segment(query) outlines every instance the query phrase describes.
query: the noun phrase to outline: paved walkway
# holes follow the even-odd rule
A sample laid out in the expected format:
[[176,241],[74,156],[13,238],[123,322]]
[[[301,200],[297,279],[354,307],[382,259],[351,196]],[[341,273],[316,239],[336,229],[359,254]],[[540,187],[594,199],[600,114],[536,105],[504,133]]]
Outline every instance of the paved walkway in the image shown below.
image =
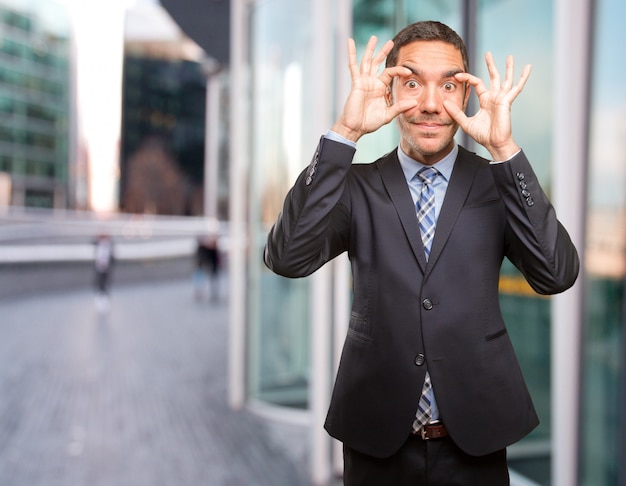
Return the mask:
[[227,307],[225,303],[194,302],[190,278],[171,282],[114,287],[109,313],[99,315],[90,289],[0,300],[0,484],[15,486],[57,485],[62,486],[244,486],[251,485],[292,486],[308,484],[307,441],[307,427],[274,423],[245,411],[233,411],[227,406],[226,374],[227,352]]

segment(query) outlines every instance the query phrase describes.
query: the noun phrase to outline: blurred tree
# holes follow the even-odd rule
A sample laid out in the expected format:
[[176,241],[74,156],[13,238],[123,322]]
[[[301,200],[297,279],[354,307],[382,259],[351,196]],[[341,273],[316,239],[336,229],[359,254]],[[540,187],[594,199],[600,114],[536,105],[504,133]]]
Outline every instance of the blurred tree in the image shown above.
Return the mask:
[[188,213],[188,208],[190,203],[189,184],[188,180],[176,163],[174,157],[166,149],[162,140],[155,136],[146,140],[129,158],[127,164],[126,176],[127,186],[123,202],[123,207],[126,212],[168,215],[180,215]]

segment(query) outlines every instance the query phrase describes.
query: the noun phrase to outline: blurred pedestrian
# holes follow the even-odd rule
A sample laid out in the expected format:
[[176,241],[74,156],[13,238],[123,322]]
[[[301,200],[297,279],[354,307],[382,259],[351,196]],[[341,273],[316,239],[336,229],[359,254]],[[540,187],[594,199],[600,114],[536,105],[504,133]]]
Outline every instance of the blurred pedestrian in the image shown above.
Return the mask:
[[112,269],[114,261],[114,250],[112,238],[106,234],[99,234],[94,241],[94,282],[96,293],[96,307],[99,312],[107,312],[110,305],[110,298],[109,294]]
[[202,300],[204,296],[204,290],[208,283],[208,289],[210,300],[215,301],[219,299],[219,273],[220,267],[218,241],[215,235],[211,234],[199,238],[196,253],[196,267],[194,273],[194,295],[196,300]]

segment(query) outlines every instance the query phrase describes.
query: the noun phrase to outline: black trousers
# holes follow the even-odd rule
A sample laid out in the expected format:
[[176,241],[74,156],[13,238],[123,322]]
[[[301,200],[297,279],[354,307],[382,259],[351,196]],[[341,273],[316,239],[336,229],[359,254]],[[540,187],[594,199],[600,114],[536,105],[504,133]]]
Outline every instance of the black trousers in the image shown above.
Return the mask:
[[96,288],[100,293],[107,294],[109,290],[110,278],[110,271],[95,271],[95,284]]
[[379,486],[384,485],[407,486],[508,486],[510,483],[505,449],[486,456],[475,457],[464,453],[449,437],[425,441],[416,436],[410,436],[400,450],[389,458],[379,459],[358,452],[344,445],[344,486]]

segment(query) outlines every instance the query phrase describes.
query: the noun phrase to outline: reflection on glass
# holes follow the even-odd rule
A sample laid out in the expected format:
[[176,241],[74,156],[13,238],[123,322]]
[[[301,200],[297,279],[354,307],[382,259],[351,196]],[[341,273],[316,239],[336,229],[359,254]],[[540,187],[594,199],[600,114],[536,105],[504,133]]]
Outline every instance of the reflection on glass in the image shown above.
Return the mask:
[[619,451],[620,437],[620,423],[624,427],[626,404],[620,402],[620,393],[624,384],[624,361],[626,357],[624,346],[624,285],[626,270],[626,168],[623,155],[626,150],[626,95],[623,84],[626,68],[621,51],[626,39],[622,20],[626,14],[626,4],[620,0],[603,0],[596,3],[594,37],[589,165],[589,178],[585,269],[588,275],[586,294],[586,309],[582,364],[581,449],[581,485],[598,486],[622,484],[626,479],[623,451]]
[[[513,54],[515,62],[515,76],[519,76],[524,65],[532,63],[533,69],[529,81],[513,106],[512,115],[515,137],[529,158],[544,189],[550,194],[553,116],[551,90],[552,86],[553,2],[540,0],[520,1],[492,1],[479,2],[476,30],[477,45],[474,54],[475,74],[488,82],[489,77],[484,60],[484,53],[491,51],[501,74],[504,70],[506,55]],[[507,262],[503,268],[501,278],[501,306],[522,370],[541,421],[539,426],[520,442],[509,449],[510,464],[513,469],[540,484],[548,484],[550,480],[551,393],[550,372],[550,300],[542,297],[530,290],[517,270]],[[480,154],[488,156],[483,148],[475,147]]]
[[257,3],[250,12],[251,26],[250,40],[251,70],[254,74],[251,86],[251,149],[249,209],[250,219],[249,292],[249,392],[252,397],[274,404],[302,408],[308,407],[309,357],[309,320],[308,283],[307,279],[293,280],[278,277],[263,266],[262,253],[266,236],[281,209],[285,195],[307,162],[306,158],[320,134],[311,134],[311,122],[305,114],[312,113],[312,97],[306,94],[312,92],[316,76],[311,61],[314,42],[311,19],[311,1],[274,0]]

